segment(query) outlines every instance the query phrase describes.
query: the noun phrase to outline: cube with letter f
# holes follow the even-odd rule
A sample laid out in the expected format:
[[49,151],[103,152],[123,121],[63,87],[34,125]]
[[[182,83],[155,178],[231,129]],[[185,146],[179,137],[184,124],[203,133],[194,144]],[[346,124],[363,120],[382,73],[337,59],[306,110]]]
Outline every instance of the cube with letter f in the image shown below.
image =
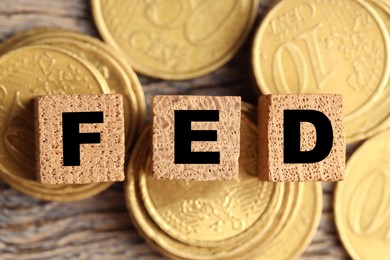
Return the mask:
[[37,97],[35,106],[36,112],[35,124],[36,130],[36,145],[37,177],[40,182],[50,184],[82,184],[98,182],[124,181],[124,156],[125,152],[123,102],[121,95],[113,94],[97,94],[95,95],[53,95]]
[[240,148],[240,133],[241,101],[240,97],[183,96],[182,96],[154,96],[152,103],[152,117],[153,132],[152,149],[153,173],[154,177],[162,179],[209,180],[235,180],[238,176],[238,163]]

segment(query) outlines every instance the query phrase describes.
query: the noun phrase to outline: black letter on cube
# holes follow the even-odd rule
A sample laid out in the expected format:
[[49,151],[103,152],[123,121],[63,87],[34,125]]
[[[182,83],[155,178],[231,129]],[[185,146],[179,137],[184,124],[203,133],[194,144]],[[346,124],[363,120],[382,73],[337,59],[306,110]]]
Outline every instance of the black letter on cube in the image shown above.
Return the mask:
[[191,130],[191,122],[219,122],[219,110],[175,110],[174,117],[174,143],[175,141],[174,148],[175,164],[220,164],[220,152],[191,152],[191,141],[217,141],[217,130]]
[[[333,132],[332,125],[328,117],[321,112],[314,110],[284,110],[284,163],[299,164],[320,162],[325,159],[329,154],[333,145]],[[316,130],[316,146],[310,151],[300,151],[300,126],[301,122],[308,122],[313,124]]]
[[63,154],[64,166],[80,166],[80,144],[95,144],[100,143],[100,133],[79,133],[79,124],[86,123],[103,123],[104,116],[102,111],[98,112],[62,112],[63,142]]

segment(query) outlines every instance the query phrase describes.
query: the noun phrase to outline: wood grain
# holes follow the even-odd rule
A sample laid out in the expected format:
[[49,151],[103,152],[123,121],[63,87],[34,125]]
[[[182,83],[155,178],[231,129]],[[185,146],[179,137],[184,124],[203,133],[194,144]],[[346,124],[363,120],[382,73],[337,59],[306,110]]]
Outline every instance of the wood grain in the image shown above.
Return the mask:
[[[110,189],[97,196],[83,201],[68,203],[44,202],[22,194],[0,181],[0,259],[20,259],[85,258],[110,259],[114,258],[127,259],[158,259],[162,258],[159,254],[144,242],[131,223],[124,201],[122,184],[116,184]],[[32,28],[45,26],[56,27],[73,30],[96,36],[98,35],[91,17],[89,2],[85,0],[59,0],[55,1],[43,0],[0,0],[0,42],[17,32]],[[141,83],[145,92],[148,103],[152,95],[161,94],[228,95],[241,95],[244,101],[255,102],[257,97],[251,85],[250,72],[250,48],[253,37],[253,31],[236,57],[224,67],[209,75],[192,80],[175,82],[164,81],[140,76]],[[313,241],[301,259],[347,259],[348,257],[338,238],[334,222],[333,203],[333,196],[334,184],[323,184],[324,194],[324,205],[321,223]],[[259,9],[258,21],[269,2],[264,0]]]

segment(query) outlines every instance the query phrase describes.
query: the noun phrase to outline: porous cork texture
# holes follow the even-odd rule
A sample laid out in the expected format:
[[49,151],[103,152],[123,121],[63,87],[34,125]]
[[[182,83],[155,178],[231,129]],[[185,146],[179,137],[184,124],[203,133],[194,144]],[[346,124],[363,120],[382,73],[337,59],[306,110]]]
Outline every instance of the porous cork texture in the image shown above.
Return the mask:
[[[280,94],[276,95],[270,95],[260,96],[258,104],[259,128],[259,151],[260,179],[265,181],[280,182],[315,181],[336,182],[344,179],[346,153],[346,149],[344,133],[342,96],[330,94],[302,94],[298,95],[288,94]],[[328,117],[332,125],[333,131],[333,146],[328,156],[322,161],[316,163],[304,164],[292,164],[284,163],[284,150],[283,115],[285,109],[298,109],[303,110],[307,109],[320,111]],[[301,151],[310,151],[315,147],[316,141],[316,131],[314,126],[307,122],[301,123]]]
[[[153,176],[159,179],[178,179],[203,181],[220,180],[234,180],[238,179],[240,144],[241,100],[241,98],[231,96],[225,97],[203,96],[155,96],[152,100],[152,124],[153,128],[152,145]],[[220,164],[174,164],[174,110],[219,110],[219,122],[192,122],[191,130],[217,130],[217,141],[195,141],[191,142],[191,152],[220,152]]]
[[[90,183],[123,181],[125,177],[124,172],[125,138],[124,133],[124,122],[123,99],[121,95],[115,94],[93,94],[89,95],[58,95],[40,96],[35,99],[35,128],[36,142],[37,180],[42,183],[47,184],[85,184]],[[92,144],[80,144],[80,166],[64,166],[63,153],[62,112],[89,112],[92,111],[103,111],[103,123],[79,124],[79,133],[87,133],[100,132],[100,143]]]

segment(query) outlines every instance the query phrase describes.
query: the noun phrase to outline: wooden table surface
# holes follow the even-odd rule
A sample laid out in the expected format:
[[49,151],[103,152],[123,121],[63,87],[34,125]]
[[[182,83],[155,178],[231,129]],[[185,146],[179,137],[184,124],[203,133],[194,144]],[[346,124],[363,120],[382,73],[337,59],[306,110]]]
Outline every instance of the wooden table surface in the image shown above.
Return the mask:
[[[116,184],[108,190],[92,198],[76,202],[67,203],[47,202],[32,198],[17,191],[0,180],[0,259],[96,258],[110,259],[114,258],[139,259],[159,259],[163,257],[148,245],[143,240],[133,226],[129,218],[124,199],[123,184]],[[17,32],[36,27],[55,27],[73,30],[99,37],[92,18],[89,1],[85,0],[0,0],[0,43]],[[139,76],[149,104],[151,95],[160,94],[227,95],[241,95],[244,101],[255,102],[255,93],[250,81],[250,49],[253,36],[253,31],[248,39],[234,59],[218,71],[203,77],[192,80],[175,82],[165,81]],[[348,255],[340,243],[334,223],[333,202],[334,184],[323,184],[324,198],[323,212],[319,228],[312,243],[301,258],[308,259],[347,259]],[[270,1],[262,0],[259,10],[258,21],[266,8]]]

